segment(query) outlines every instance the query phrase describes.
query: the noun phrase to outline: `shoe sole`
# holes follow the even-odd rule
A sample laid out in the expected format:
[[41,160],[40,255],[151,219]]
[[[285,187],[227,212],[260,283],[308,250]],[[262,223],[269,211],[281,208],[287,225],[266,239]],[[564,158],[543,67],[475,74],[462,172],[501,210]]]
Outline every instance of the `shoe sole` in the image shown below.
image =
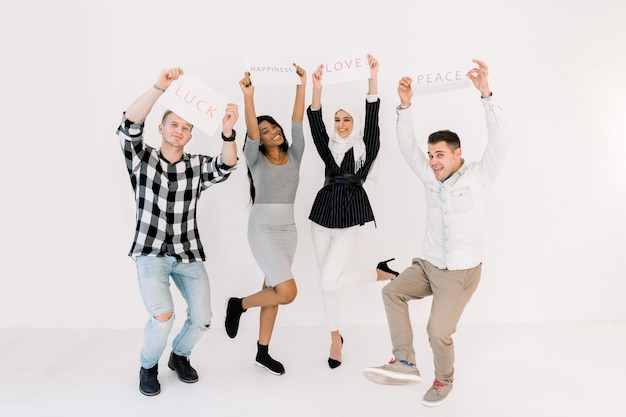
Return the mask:
[[441,405],[445,403],[447,399],[447,396],[441,400],[435,401],[428,401],[424,399],[422,399],[422,404],[428,407],[436,407]]
[[270,374],[277,376],[283,375],[285,373],[279,373],[272,370],[266,366],[257,361],[255,361],[255,365],[258,367],[266,369]]
[[363,371],[364,377],[372,382],[382,385],[413,385],[421,383],[421,377],[410,375],[405,375],[396,373],[392,373],[387,371],[375,369],[367,369]]
[[140,393],[141,393],[146,396],[155,396],[159,394],[160,394],[161,390],[158,391],[153,393],[146,392],[140,389],[139,388]]

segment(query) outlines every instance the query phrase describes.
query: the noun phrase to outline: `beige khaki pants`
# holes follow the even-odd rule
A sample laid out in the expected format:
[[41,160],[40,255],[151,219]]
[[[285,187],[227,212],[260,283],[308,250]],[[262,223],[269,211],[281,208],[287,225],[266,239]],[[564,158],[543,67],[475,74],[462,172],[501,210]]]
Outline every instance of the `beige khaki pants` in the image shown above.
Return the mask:
[[427,331],[433,354],[435,373],[435,378],[442,382],[452,382],[454,375],[454,363],[455,357],[452,336],[463,311],[477,287],[480,280],[482,264],[470,269],[453,271],[440,269],[422,259],[413,258],[413,264],[383,288],[382,295],[387,317],[394,355],[397,360],[405,360],[414,364],[416,363],[412,329],[407,302],[433,295],[431,311],[427,327]]

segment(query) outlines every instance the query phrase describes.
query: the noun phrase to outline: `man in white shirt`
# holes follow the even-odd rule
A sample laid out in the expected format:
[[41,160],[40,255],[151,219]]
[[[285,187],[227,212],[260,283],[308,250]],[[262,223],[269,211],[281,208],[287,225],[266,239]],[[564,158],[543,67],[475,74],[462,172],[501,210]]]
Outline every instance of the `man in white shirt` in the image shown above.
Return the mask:
[[423,245],[423,258],[413,258],[412,265],[382,289],[393,349],[394,358],[384,366],[365,368],[364,375],[374,382],[391,385],[421,383],[421,375],[415,364],[415,352],[413,346],[413,335],[407,301],[433,296],[427,331],[434,357],[435,381],[423,398],[423,405],[438,406],[444,402],[452,388],[454,375],[454,347],[452,337],[462,312],[480,282],[484,230],[489,192],[497,174],[501,169],[508,142],[502,123],[502,112],[495,102],[488,84],[488,67],[483,61],[472,60],[477,66],[466,74],[481,94],[481,101],[485,111],[488,135],[487,145],[480,162],[467,163],[462,157],[460,140],[454,132],[444,130],[432,133],[428,139],[427,155],[418,147],[410,110],[412,91],[411,87],[412,79],[405,77],[400,80],[398,90],[400,105],[397,109],[397,133],[400,150],[410,167],[424,184],[427,206],[426,230]]

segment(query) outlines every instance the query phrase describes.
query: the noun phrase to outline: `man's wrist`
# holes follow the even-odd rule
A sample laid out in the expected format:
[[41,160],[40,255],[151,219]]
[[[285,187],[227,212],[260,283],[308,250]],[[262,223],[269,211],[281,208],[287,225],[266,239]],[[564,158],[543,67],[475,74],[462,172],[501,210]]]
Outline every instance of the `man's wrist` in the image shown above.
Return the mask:
[[409,108],[411,106],[411,102],[407,103],[409,104],[400,103],[399,108],[403,110]]
[[223,131],[221,135],[223,141],[230,142],[235,141],[236,136],[236,132],[233,128],[231,131],[230,137],[226,137]]
[[481,99],[487,98],[492,96],[493,94],[493,92],[489,91],[490,92],[486,93],[481,92]]
[[160,87],[155,83],[153,86],[154,89],[159,91],[161,92],[165,92],[166,90],[166,88],[162,88]]

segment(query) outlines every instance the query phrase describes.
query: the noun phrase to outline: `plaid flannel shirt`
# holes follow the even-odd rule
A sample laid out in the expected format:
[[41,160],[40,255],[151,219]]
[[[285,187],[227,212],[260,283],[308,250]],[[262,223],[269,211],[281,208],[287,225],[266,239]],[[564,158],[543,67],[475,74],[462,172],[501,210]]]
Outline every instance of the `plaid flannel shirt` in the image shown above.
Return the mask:
[[223,164],[221,155],[214,157],[199,155],[184,154],[181,160],[172,164],[162,157],[159,150],[146,145],[143,140],[143,132],[144,122],[133,123],[124,116],[117,131],[121,144],[135,197],[137,221],[133,243],[128,255],[132,257],[147,255],[158,256],[171,255],[181,262],[205,261],[205,254],[198,231],[196,219],[197,203],[200,193],[215,183],[225,181],[236,167]]

